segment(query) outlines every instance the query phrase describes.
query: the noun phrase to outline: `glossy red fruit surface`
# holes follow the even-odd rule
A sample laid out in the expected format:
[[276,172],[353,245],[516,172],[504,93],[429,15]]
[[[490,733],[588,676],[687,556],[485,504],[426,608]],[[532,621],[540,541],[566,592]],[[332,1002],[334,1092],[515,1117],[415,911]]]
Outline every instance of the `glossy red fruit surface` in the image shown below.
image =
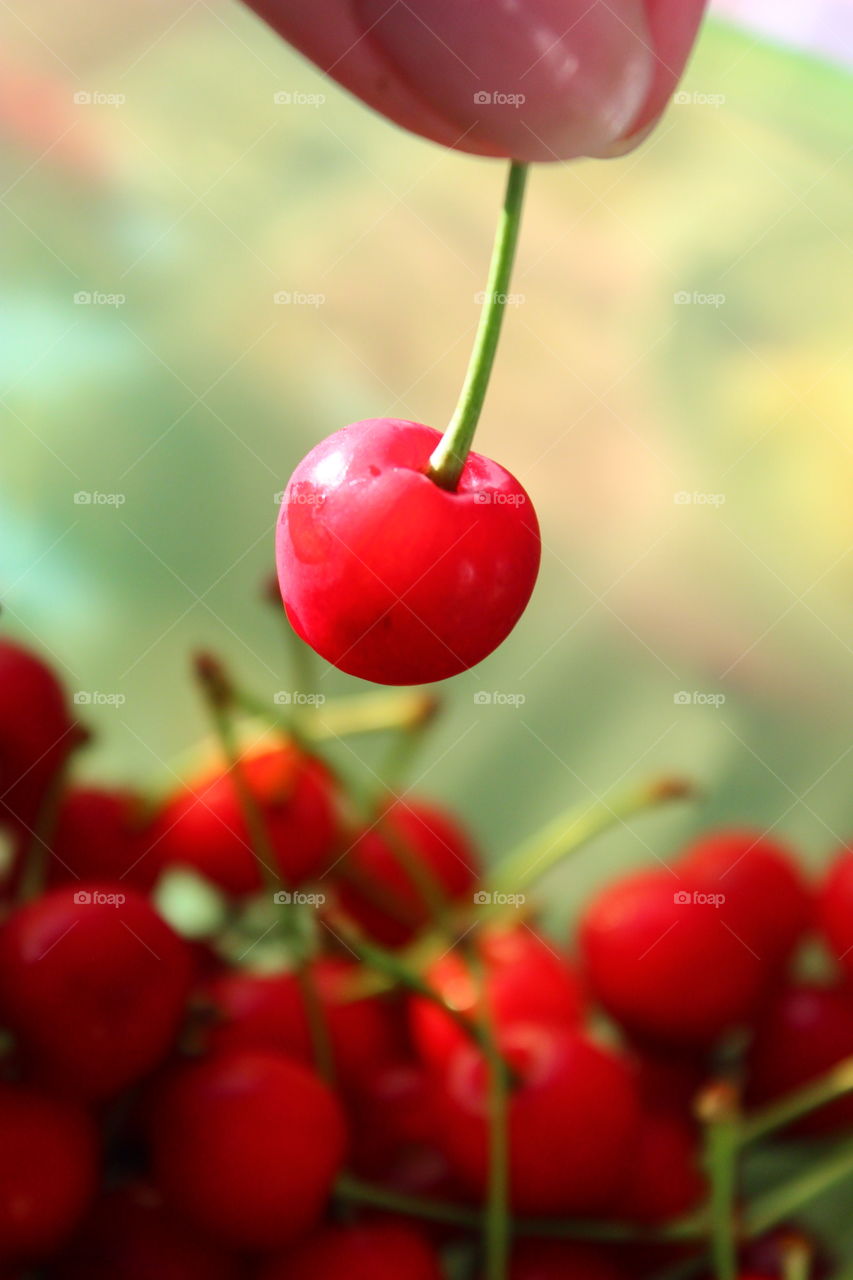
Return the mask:
[[49,843],[51,855],[48,860],[47,877],[50,885],[75,883],[80,880],[123,885],[146,890],[151,888],[156,878],[157,870],[155,855],[148,856],[152,840],[142,798],[131,791],[93,787],[74,787],[66,792],[59,806],[53,831]]
[[395,1223],[369,1223],[352,1226],[326,1227],[306,1239],[280,1259],[274,1260],[261,1269],[259,1280],[388,1280],[443,1280],[444,1273],[437,1254],[425,1235],[412,1226]]
[[612,1016],[636,1036],[679,1046],[708,1046],[723,1033],[747,1020],[755,1007],[767,978],[767,966],[745,941],[743,926],[730,907],[725,917],[703,889],[695,901],[692,881],[665,871],[650,871],[627,876],[603,891],[585,910],[580,937],[584,973],[593,992]]
[[99,1160],[97,1135],[92,1121],[82,1109],[33,1089],[1,1083],[0,1088],[0,1262],[36,1260],[50,1255],[76,1226],[94,1194]]
[[509,1280],[627,1280],[628,1273],[602,1251],[587,1246],[559,1241],[537,1241],[531,1240],[518,1243],[513,1250],[509,1271]]
[[[289,745],[244,756],[242,768],[246,785],[256,805],[285,883],[293,888],[323,873],[333,858],[338,834],[334,781],[324,764]],[[155,853],[162,865],[188,866],[230,894],[247,895],[260,889],[261,879],[237,791],[228,770],[218,766],[177,792],[158,815]]]
[[169,1211],[156,1188],[144,1182],[137,1182],[105,1192],[96,1204],[60,1260],[51,1267],[51,1280],[98,1280],[102,1277],[120,1280],[241,1280],[248,1274],[241,1262],[205,1240]]
[[695,1127],[681,1116],[668,1111],[645,1111],[641,1118],[638,1140],[626,1185],[615,1216],[644,1225],[655,1225],[686,1213],[698,1205],[706,1191],[706,1182],[701,1169],[701,1154]]
[[384,815],[381,822],[370,827],[354,843],[335,868],[338,898],[345,912],[374,939],[390,947],[405,944],[430,921],[432,914],[431,896],[444,900],[471,900],[480,871],[480,856],[460,824],[443,810],[419,800],[396,802]]
[[[840,989],[804,983],[790,986],[777,993],[762,1006],[747,1059],[748,1096],[753,1103],[769,1102],[799,1088],[826,1072],[843,1059],[853,1056],[853,1005],[848,994]],[[797,1123],[796,1131],[802,1134],[828,1134],[853,1126],[853,1096],[848,1095],[806,1116]]]
[[411,684],[446,679],[480,662],[505,639],[523,612],[535,585],[540,559],[540,534],[531,501],[519,483],[498,464],[474,452],[469,454],[455,492],[448,492],[429,479],[425,471],[441,433],[421,424],[392,419],[358,421],[323,440],[298,465],[285,490],[277,531],[277,564],[282,597],[293,628],[323,657],[347,673],[383,684]]
[[737,916],[730,923],[742,932],[745,940],[761,959],[775,965],[785,961],[814,919],[814,894],[805,881],[791,853],[782,845],[759,832],[746,829],[724,829],[707,835],[689,847],[676,866],[677,873],[688,881],[693,889],[711,894],[718,893],[726,898],[720,909],[724,922],[732,911]]
[[36,1074],[60,1090],[91,1098],[108,1097],[140,1078],[160,1062],[173,1043],[182,1021],[190,984],[191,957],[185,945],[137,891],[89,884],[76,889],[58,888],[12,913],[0,931],[0,1020],[17,1035],[24,1058]]
[[[633,1076],[627,1064],[579,1032],[561,1032],[519,1023],[500,1035],[501,1050],[522,1079],[511,1092],[508,1107],[511,1203],[518,1212],[533,1214],[575,1214],[603,1212],[615,1202],[626,1180],[638,1136],[639,1106]],[[438,1139],[458,1177],[478,1196],[484,1196],[488,1181],[489,1133],[487,1073],[480,1051],[466,1047],[453,1055],[437,1093]]]
[[[303,993],[295,973],[266,974],[226,971],[209,982],[200,997],[210,1008],[213,1021],[204,1039],[207,1046],[215,1050],[238,1048],[276,1050],[310,1066],[313,1062],[313,1046]],[[345,960],[324,957],[313,964],[312,971],[332,1047],[336,1083],[346,1091],[366,1087],[383,1064],[389,1062],[397,1053],[399,1034],[395,1014],[387,1000],[377,997],[353,999],[352,982],[361,973],[357,965]]]
[[847,849],[840,853],[832,864],[819,895],[818,918],[830,952],[849,984],[853,984],[853,849]]
[[212,1238],[236,1248],[270,1250],[288,1245],[318,1224],[345,1154],[345,1124],[338,1100],[315,1075],[300,1064],[273,1052],[234,1050],[181,1068],[164,1084],[152,1113],[152,1152],[156,1181],[174,1208]]
[[[484,1005],[501,1032],[522,1021],[562,1030],[579,1025],[585,1011],[579,979],[555,944],[534,933],[527,924],[494,927],[478,935],[478,972],[458,950],[450,952],[430,968],[426,980],[454,1010],[475,1021],[483,1015]],[[452,1055],[469,1038],[457,1022],[432,1001],[415,997],[409,1005],[413,1039],[423,1061],[441,1069]]]
[[6,639],[0,641],[0,821],[15,826],[32,827],[47,788],[77,740],[78,730],[71,718],[63,689],[54,674],[38,657]]

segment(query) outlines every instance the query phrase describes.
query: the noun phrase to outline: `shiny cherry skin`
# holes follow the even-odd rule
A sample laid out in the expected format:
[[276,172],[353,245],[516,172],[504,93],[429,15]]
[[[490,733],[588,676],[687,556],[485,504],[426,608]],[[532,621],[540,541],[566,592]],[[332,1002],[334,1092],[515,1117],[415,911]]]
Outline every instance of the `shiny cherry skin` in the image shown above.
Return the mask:
[[425,474],[441,433],[421,424],[393,419],[359,421],[322,440],[298,465],[285,490],[277,531],[277,564],[282,598],[294,630],[322,656],[343,671],[378,683],[404,685],[445,679],[478,664],[506,638],[524,611],[537,578],[541,549],[538,525],[531,501],[519,483],[496,462],[470,452],[455,491],[449,492]]
[[[527,925],[492,926],[478,935],[477,946],[480,972],[476,973],[458,950],[449,952],[432,966],[426,975],[428,983],[455,1010],[474,1021],[482,1017],[484,1003],[497,1027],[504,1030],[520,1021],[563,1029],[579,1025],[584,1015],[584,1001],[579,980],[555,944],[534,933]],[[464,1029],[434,1002],[417,997],[409,1003],[412,1038],[423,1061],[440,1070],[467,1039]]]
[[307,1238],[286,1254],[262,1267],[257,1280],[392,1280],[443,1280],[444,1273],[438,1255],[426,1236],[413,1226],[395,1222],[371,1222],[356,1225],[325,1227]]
[[0,1263],[39,1260],[54,1252],[78,1224],[95,1192],[99,1161],[99,1143],[94,1123],[80,1107],[29,1087],[0,1083]]
[[181,1025],[190,986],[192,961],[187,947],[138,892],[109,885],[84,884],[77,889],[58,888],[12,913],[0,931],[0,1019],[17,1037],[25,1061],[36,1076],[61,1091],[91,1099],[111,1097],[156,1067],[169,1051]]
[[31,828],[36,820],[41,803],[52,780],[79,739],[80,731],[72,719],[62,686],[48,666],[32,653],[7,639],[0,641],[0,822],[16,828]]
[[820,892],[818,910],[819,923],[832,956],[839,966],[847,983],[853,988],[853,846],[842,851],[833,861]]
[[[289,745],[246,754],[242,763],[244,780],[262,818],[284,882],[292,888],[323,874],[334,856],[338,834],[334,781],[324,764]],[[174,794],[157,816],[153,855],[161,866],[183,866],[192,869],[231,895],[246,896],[261,888],[261,878],[237,791],[227,769],[218,764]]]
[[[835,987],[826,987],[811,983],[797,983],[776,992],[762,1007],[756,1023],[747,1061],[748,1098],[755,1104],[767,1103],[798,1089],[825,1073],[842,1060],[853,1055],[853,1005],[847,992]],[[793,1127],[795,1132],[804,1135],[829,1134],[853,1126],[853,1096],[848,1095],[804,1117]]]
[[210,1238],[236,1249],[271,1250],[286,1247],[319,1224],[334,1181],[342,1166],[346,1147],[345,1120],[338,1100],[315,1074],[284,1055],[264,1050],[233,1050],[181,1067],[162,1083],[151,1109],[151,1146],[155,1180],[177,1212]]
[[[200,994],[200,1002],[209,1008],[212,1021],[204,1036],[204,1044],[215,1051],[237,1048],[276,1050],[308,1065],[313,1065],[313,1045],[301,984],[294,973],[250,973],[228,970],[214,977]],[[352,998],[350,987],[360,968],[348,960],[327,957],[314,962],[312,972],[332,1046],[336,1085],[348,1092],[367,1087],[381,1066],[395,1058],[401,1037],[391,1002],[382,997]]]
[[814,919],[814,894],[803,878],[792,853],[782,844],[757,831],[733,827],[710,833],[688,847],[676,866],[678,874],[690,880],[693,887],[710,894],[721,893],[727,901],[721,905],[722,919],[726,919],[730,902],[738,915],[737,926],[753,951],[770,965],[783,965]]
[[747,1021],[762,994],[768,975],[768,964],[748,945],[748,903],[742,912],[735,901],[727,901],[725,913],[710,901],[693,901],[693,892],[701,892],[690,877],[665,871],[642,871],[621,879],[597,896],[586,909],[581,925],[580,940],[584,974],[594,995],[617,1021],[638,1038],[688,1048],[709,1047],[725,1032]]
[[[510,1199],[517,1213],[567,1215],[604,1212],[615,1202],[627,1178],[639,1131],[639,1104],[632,1072],[625,1062],[578,1031],[558,1031],[529,1024],[515,1024],[499,1036],[499,1046],[520,1077],[508,1101]],[[489,1143],[488,1073],[481,1053],[472,1045],[459,1050],[451,1060],[437,1090],[438,1140],[456,1174],[472,1193],[484,1197],[488,1183]]]
[[526,1240],[520,1242],[514,1247],[510,1262],[508,1280],[627,1280],[627,1273],[603,1251],[590,1246],[560,1241]]
[[221,1248],[205,1240],[174,1215],[164,1203],[161,1193],[149,1183],[139,1181],[106,1191],[97,1202],[59,1261],[52,1263],[51,1280],[92,1280],[96,1277],[119,1277],[123,1280],[223,1280],[244,1280],[247,1274],[240,1260],[223,1253]]
[[113,882],[147,891],[154,885],[157,872],[154,858],[147,857],[152,840],[142,797],[129,790],[114,788],[78,786],[67,790],[59,806],[54,827],[49,843],[51,856],[48,861],[47,878],[50,885],[71,884],[81,880],[102,883]]
[[[407,943],[431,921],[431,907],[422,879],[430,878],[440,898],[451,901],[470,901],[480,873],[480,857],[468,835],[455,818],[435,806],[418,799],[394,802],[381,819],[358,836],[334,870],[338,900],[344,910],[370,937],[386,946],[395,947]],[[411,862],[420,868],[420,875],[410,867]]]

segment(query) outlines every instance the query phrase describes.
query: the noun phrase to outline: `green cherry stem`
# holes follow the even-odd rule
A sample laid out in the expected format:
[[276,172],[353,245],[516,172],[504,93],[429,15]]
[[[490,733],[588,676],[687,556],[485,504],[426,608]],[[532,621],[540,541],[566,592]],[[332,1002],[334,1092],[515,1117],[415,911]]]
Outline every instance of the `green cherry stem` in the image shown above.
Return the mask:
[[744,1144],[760,1140],[817,1109],[853,1091],[853,1058],[848,1058],[839,1063],[823,1076],[775,1102],[745,1117],[740,1126],[739,1140]]
[[745,1214],[746,1235],[750,1238],[757,1237],[799,1211],[805,1204],[853,1175],[853,1140],[846,1140],[800,1174],[754,1199]]
[[710,1182],[710,1212],[711,1250],[716,1280],[735,1280],[737,1272],[737,1239],[738,1118],[739,1112],[737,1095],[733,1086],[723,1081],[710,1087],[700,1098],[698,1108],[700,1117],[705,1126],[705,1163]]
[[471,358],[457,406],[449,425],[429,460],[428,474],[433,481],[447,490],[454,491],[470,450],[487,391],[500,333],[518,237],[528,166],[514,161],[510,167],[502,211],[496,234],[482,310]]
[[509,1071],[497,1042],[495,1021],[488,1006],[484,972],[475,950],[471,948],[470,961],[475,968],[483,1012],[479,1022],[482,1038],[485,1045],[488,1076],[489,1153],[488,1194],[483,1232],[485,1252],[485,1280],[506,1280],[510,1237],[509,1198],[509,1150],[508,1109],[510,1082]]
[[694,793],[690,784],[681,780],[666,778],[628,788],[620,792],[588,804],[574,806],[554,819],[525,841],[499,863],[488,887],[493,894],[516,893],[525,889],[556,866],[562,859],[580,848],[593,838],[647,810],[669,801],[691,797]]

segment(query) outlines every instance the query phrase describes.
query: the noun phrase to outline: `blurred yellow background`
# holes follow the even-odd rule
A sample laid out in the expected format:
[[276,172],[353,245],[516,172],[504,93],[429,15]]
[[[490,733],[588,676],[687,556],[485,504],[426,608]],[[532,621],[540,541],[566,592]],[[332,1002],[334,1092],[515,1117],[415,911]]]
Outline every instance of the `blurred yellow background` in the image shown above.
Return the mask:
[[[0,72],[3,444],[0,585],[8,629],[53,654],[74,690],[116,698],[81,708],[100,734],[84,763],[89,775],[168,782],[171,762],[205,727],[188,675],[188,652],[202,644],[221,652],[265,695],[289,686],[279,618],[259,597],[272,566],[274,500],[300,456],[320,437],[361,416],[407,416],[442,428],[452,410],[471,346],[504,176],[502,165],[450,153],[394,129],[324,79],[238,4],[105,3],[35,0],[2,8]],[[667,853],[693,828],[721,818],[772,827],[817,860],[850,834],[851,584],[850,78],[845,72],[709,23],[680,94],[651,140],[627,159],[538,168],[532,175],[511,307],[477,445],[516,473],[535,499],[546,544],[540,586],[516,633],[486,664],[447,686],[448,711],[414,768],[421,790],[457,804],[493,855],[573,800],[593,799],[621,779],[675,770],[697,778],[707,792],[701,805],[644,820],[557,874],[561,915],[582,889],[624,865]],[[357,683],[324,671],[318,685],[327,696]]]

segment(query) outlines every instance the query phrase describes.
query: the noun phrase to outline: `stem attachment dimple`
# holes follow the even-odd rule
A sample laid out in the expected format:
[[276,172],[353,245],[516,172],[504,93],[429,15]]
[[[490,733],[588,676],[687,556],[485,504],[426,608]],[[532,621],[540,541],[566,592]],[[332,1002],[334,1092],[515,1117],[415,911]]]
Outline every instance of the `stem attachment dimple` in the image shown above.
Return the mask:
[[439,443],[429,459],[428,476],[441,487],[451,491],[455,490],[472,443],[487,391],[500,333],[518,237],[527,171],[527,165],[513,160],[510,167],[503,207],[496,234],[479,324],[466,376],[454,414]]

